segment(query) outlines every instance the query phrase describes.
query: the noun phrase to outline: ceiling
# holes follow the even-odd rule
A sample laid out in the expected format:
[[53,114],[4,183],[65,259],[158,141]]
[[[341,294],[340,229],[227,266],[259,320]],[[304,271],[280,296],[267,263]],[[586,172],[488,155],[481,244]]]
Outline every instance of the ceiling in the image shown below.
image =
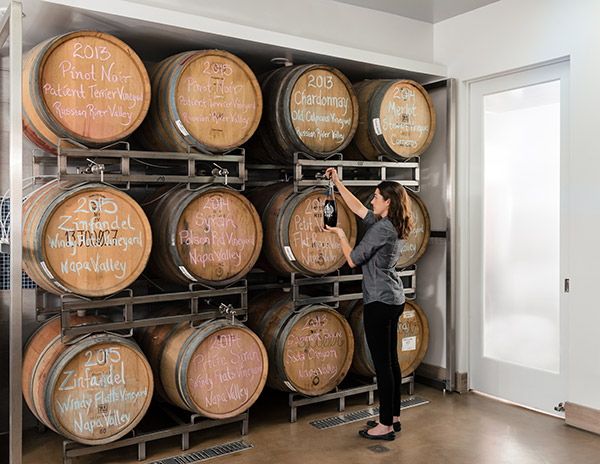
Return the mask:
[[470,11],[498,1],[500,0],[333,0],[338,2],[370,9],[405,17],[434,24],[441,21],[466,13]]
[[[331,0],[337,2],[352,5],[405,17],[434,24],[449,18],[463,14],[470,11],[498,1],[500,0]],[[0,0],[0,7],[6,7],[10,2],[10,0]],[[168,4],[170,0],[165,0],[164,3]]]

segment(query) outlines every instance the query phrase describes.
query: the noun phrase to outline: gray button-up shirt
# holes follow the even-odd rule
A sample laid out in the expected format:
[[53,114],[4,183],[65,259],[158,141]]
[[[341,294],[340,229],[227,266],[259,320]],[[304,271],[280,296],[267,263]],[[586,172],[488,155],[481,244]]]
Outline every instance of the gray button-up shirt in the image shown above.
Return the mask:
[[392,305],[402,305],[405,301],[402,282],[395,269],[396,264],[401,253],[402,239],[399,239],[395,228],[387,217],[377,221],[372,210],[370,209],[362,221],[370,227],[363,238],[350,254],[352,262],[356,265],[362,265],[363,280],[362,284],[364,305],[377,301]]

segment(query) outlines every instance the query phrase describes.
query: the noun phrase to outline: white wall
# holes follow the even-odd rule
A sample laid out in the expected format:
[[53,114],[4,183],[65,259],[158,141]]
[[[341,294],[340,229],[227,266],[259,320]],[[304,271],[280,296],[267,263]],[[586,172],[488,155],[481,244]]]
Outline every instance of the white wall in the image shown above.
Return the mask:
[[[600,252],[596,236],[600,226],[600,158],[598,154],[596,138],[599,120],[596,108],[600,98],[600,60],[597,55],[600,44],[600,29],[597,22],[600,17],[600,2],[593,0],[500,0],[502,1],[434,25],[434,61],[448,66],[448,75],[464,81],[531,65],[565,56],[570,56],[571,106],[570,173],[563,173],[570,178],[569,227],[568,242],[570,257],[567,263],[571,285],[568,308],[569,314],[569,383],[567,400],[600,410],[600,396],[596,391],[600,381],[600,337],[597,329],[600,325],[600,305],[598,301],[598,288]],[[467,290],[464,285],[467,265],[465,251],[468,237],[461,234],[461,264],[460,315],[461,339],[459,370],[466,369],[467,357],[468,309],[465,297]],[[465,90],[462,86],[460,96],[461,127],[459,138],[459,161],[467,151]],[[461,213],[468,200],[468,192],[463,183],[467,167],[463,163],[459,168],[459,206]],[[461,230],[467,230],[466,223],[460,219]]]

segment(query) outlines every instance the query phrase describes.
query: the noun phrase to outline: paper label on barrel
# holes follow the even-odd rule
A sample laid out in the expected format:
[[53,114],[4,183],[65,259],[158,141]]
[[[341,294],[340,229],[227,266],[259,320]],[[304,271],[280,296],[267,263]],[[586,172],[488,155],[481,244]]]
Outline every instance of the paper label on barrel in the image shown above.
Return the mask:
[[187,130],[185,128],[181,120],[176,120],[175,122],[180,132],[185,136],[189,136],[189,134]]
[[192,280],[203,279],[213,281],[222,281],[233,277],[250,266],[256,259],[262,244],[260,219],[253,206],[241,195],[226,189],[213,189],[200,194],[186,207],[178,221],[176,246],[180,258],[183,262],[187,273]]
[[142,272],[147,260],[151,243],[147,218],[141,209],[130,197],[115,190],[99,187],[81,190],[66,199],[56,207],[47,220],[42,239],[48,271],[57,279],[77,293],[97,292],[107,294],[122,288],[132,281]]
[[82,351],[70,360],[58,376],[56,383],[52,387],[51,409],[55,420],[59,425],[59,429],[79,438],[94,440],[107,439],[126,429],[135,421],[150,401],[152,394],[149,366],[141,354],[127,346],[109,343],[100,343]]
[[382,134],[380,120],[379,118],[374,118],[372,121],[374,130],[377,136],[383,135]]
[[311,150],[318,152],[330,152],[343,145],[351,135],[354,115],[354,109],[351,91],[337,75],[326,69],[315,69],[300,75],[291,92],[290,111],[293,128],[298,138]]
[[187,375],[187,384],[191,398],[200,410],[207,411],[213,414],[224,414],[241,409],[247,409],[257,397],[264,384],[266,361],[260,343],[248,329],[237,327],[226,327],[216,331],[204,340],[194,352]]
[[400,81],[390,87],[386,92],[383,98],[379,109],[380,123],[381,128],[378,134],[383,136],[388,146],[398,155],[408,157],[412,154],[418,152],[428,139],[434,116],[424,92],[410,82]]
[[179,76],[175,91],[175,102],[182,126],[178,125],[184,136],[188,133],[202,144],[212,147],[231,147],[240,145],[255,129],[262,112],[262,96],[254,75],[237,61],[234,56],[220,52],[215,52],[191,57],[184,63],[180,63],[185,67]]
[[283,362],[287,378],[295,384],[298,391],[308,392],[323,389],[333,389],[344,377],[343,366],[352,355],[349,351],[347,324],[342,316],[330,310],[316,309],[303,316],[291,329],[284,343]]
[[[398,322],[398,347],[397,347],[400,369],[404,372],[411,366],[417,357],[420,350],[417,348],[421,346],[423,328],[421,319],[416,310],[413,309],[404,311]],[[407,301],[407,308],[412,308],[411,303]]]
[[131,56],[131,51],[102,37],[82,35],[66,40],[49,54],[42,70],[39,83],[45,104],[59,124],[75,134],[95,140],[118,139],[121,133],[128,133],[142,121],[149,103],[149,90],[147,73],[141,62],[137,63]]
[[296,261],[295,257],[290,247],[288,246],[284,246],[284,250],[288,259],[291,261]]
[[413,337],[402,338],[402,351],[412,351],[416,349],[416,346],[417,338],[413,336]]

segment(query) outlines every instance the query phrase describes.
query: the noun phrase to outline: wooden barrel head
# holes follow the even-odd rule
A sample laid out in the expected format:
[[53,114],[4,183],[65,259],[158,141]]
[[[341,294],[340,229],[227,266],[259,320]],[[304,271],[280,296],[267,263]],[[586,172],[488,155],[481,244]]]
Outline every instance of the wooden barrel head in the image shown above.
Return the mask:
[[279,68],[260,77],[264,101],[264,114],[255,138],[250,142],[246,155],[258,161],[279,164],[291,164],[294,160],[293,156],[295,152],[306,153],[316,158],[324,158],[334,153],[339,152],[349,144],[356,130],[358,122],[358,104],[354,90],[350,82],[338,69],[325,65],[308,64]]
[[232,417],[248,409],[256,400],[264,388],[268,371],[268,359],[264,346],[258,337],[247,328],[239,326],[225,326],[211,332],[194,350],[189,361],[185,358],[184,362],[189,362],[185,380],[187,395],[197,411],[209,417],[216,418]]
[[314,396],[330,391],[341,382],[346,375],[351,363],[354,344],[350,327],[346,321],[338,312],[322,307],[314,307],[307,311],[301,313],[300,317],[293,318],[279,337],[279,351],[282,360],[288,387],[307,395]]
[[217,50],[211,50],[196,55],[189,59],[178,78],[174,94],[178,112],[185,130],[204,145],[211,147],[217,147],[222,150],[239,146],[245,142],[258,126],[262,110],[262,100],[259,86],[253,73],[245,63],[230,53]]
[[70,292],[93,297],[105,296],[123,289],[133,282],[143,271],[150,255],[152,240],[149,222],[140,206],[130,197],[119,190],[97,184],[89,184],[65,191],[58,188],[56,184],[48,184],[32,201],[25,204],[24,237],[24,256],[25,268],[37,284],[54,293]]
[[352,362],[354,342],[350,326],[343,316],[328,307],[319,305],[306,306],[292,311],[290,294],[276,290],[262,293],[253,298],[249,306],[248,326],[258,335],[263,342],[269,357],[269,374],[266,382],[273,388],[284,391],[296,391],[305,395],[314,396],[326,393],[334,389],[345,377]]
[[401,158],[409,158],[423,152],[429,144],[433,135],[434,117],[432,104],[429,95],[420,85],[414,82],[404,80],[396,82],[388,88],[381,98],[379,113],[379,129],[375,119],[373,119],[373,130],[377,136],[382,135],[388,147]]
[[355,85],[360,108],[358,129],[350,147],[345,154],[350,158],[361,158],[371,160],[377,160],[379,155],[386,155],[394,159],[403,160],[419,155],[425,151],[430,144],[435,130],[435,112],[429,95],[422,86],[411,80],[388,80],[382,79],[363,81]]
[[24,59],[23,86],[24,132],[32,141],[50,153],[56,153],[58,138],[67,137],[90,146],[106,144],[126,138],[140,125],[147,113],[150,102],[150,83],[145,67],[138,57],[125,43],[108,34],[92,31],[78,31],[50,39],[34,48]]
[[346,79],[339,71],[327,66],[315,66],[308,69],[297,78],[291,90],[289,104],[289,111],[291,118],[293,132],[303,145],[307,147],[309,152],[324,153],[332,153],[339,150],[348,144],[356,128],[356,119],[355,115],[356,99],[352,88]]
[[176,283],[187,284],[191,282],[199,282],[209,285],[226,285],[242,278],[250,271],[259,257],[263,241],[263,232],[260,218],[254,206],[242,194],[223,186],[210,186],[197,191],[191,191],[183,187],[168,186],[154,192],[144,201],[146,210],[151,222],[154,241],[150,267],[155,274]]
[[152,92],[152,103],[148,117],[141,128],[139,140],[149,148],[154,149],[185,152],[189,146],[195,146],[205,151],[220,153],[239,146],[249,139],[258,126],[262,113],[262,93],[256,77],[251,70],[241,59],[230,53],[219,50],[202,50],[181,53],[168,58],[159,63],[151,70]]
[[[326,197],[322,191],[313,191],[295,195],[284,208],[283,219],[279,229],[279,234],[285,256],[293,267],[303,274],[312,275],[321,275],[330,273],[338,269],[346,263],[339,239],[337,235],[323,231],[323,209]],[[357,232],[356,220],[353,213],[347,206],[340,195],[336,194],[336,199],[338,211],[338,227],[342,228],[346,234],[351,247],[355,244]]]
[[50,409],[50,421],[61,434],[84,444],[101,444],[116,440],[130,431],[141,419],[149,406],[153,389],[153,379],[150,367],[142,352],[129,345],[120,343],[115,336],[99,335],[85,340],[66,352],[64,357],[48,380],[47,393],[47,405]]
[[198,196],[185,208],[177,224],[176,241],[177,251],[186,270],[198,280],[214,282],[230,281],[234,277],[241,278],[250,270],[258,258],[262,245],[262,226],[256,210],[248,200],[239,194],[227,188],[211,189]]

